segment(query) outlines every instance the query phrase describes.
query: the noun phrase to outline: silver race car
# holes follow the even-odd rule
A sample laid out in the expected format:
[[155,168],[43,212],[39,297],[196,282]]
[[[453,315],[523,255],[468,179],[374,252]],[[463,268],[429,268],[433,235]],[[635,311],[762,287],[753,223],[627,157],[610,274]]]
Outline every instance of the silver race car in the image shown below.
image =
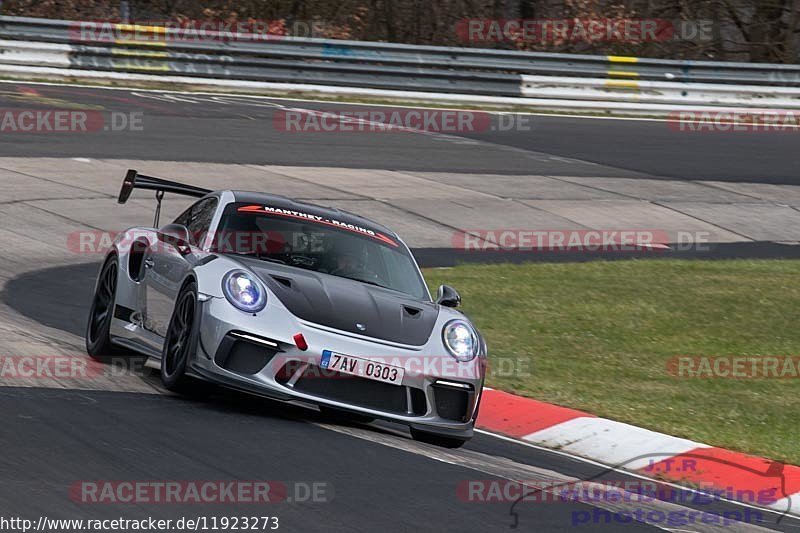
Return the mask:
[[[170,390],[186,392],[205,381],[363,421],[382,419],[409,425],[413,438],[446,447],[458,447],[472,436],[484,381],[487,347],[479,332],[457,308],[461,298],[454,289],[442,285],[434,302],[410,250],[392,230],[350,213],[267,194],[225,190],[216,192],[139,174],[131,169],[124,180],[118,203],[125,204],[134,189],[155,191],[157,203],[154,227],[131,228],[117,236],[104,262],[97,281],[86,333],[87,352],[98,360],[132,352],[148,356],[148,366],[160,369],[162,383]],[[200,198],[172,223],[158,229],[162,198],[167,192]]]

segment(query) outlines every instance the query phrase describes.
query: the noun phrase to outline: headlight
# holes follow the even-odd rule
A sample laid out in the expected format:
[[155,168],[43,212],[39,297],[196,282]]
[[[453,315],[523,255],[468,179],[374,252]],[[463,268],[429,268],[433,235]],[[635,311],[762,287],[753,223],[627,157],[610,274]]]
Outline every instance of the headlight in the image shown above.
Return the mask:
[[443,340],[445,345],[452,356],[459,361],[464,362],[470,361],[478,355],[479,349],[479,342],[477,334],[471,326],[466,322],[462,320],[452,320],[445,325],[443,332]]
[[228,273],[223,279],[222,286],[224,295],[229,302],[237,308],[248,313],[256,313],[264,309],[266,302],[266,296],[265,291],[260,284],[249,274],[241,270],[235,270]]

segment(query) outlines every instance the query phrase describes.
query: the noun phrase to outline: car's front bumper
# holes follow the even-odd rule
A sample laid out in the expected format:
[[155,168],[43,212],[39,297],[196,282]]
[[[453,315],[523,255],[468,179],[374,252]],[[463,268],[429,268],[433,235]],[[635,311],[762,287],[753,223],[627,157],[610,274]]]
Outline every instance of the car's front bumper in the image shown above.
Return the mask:
[[[272,304],[256,316],[236,311],[224,299],[212,298],[203,303],[199,349],[190,371],[202,378],[252,393],[277,399],[334,408],[401,423],[423,430],[459,438],[470,438],[483,383],[485,357],[478,357],[467,363],[459,362],[444,352],[440,337],[441,325],[437,324],[427,345],[420,347],[403,346],[334,330],[297,319],[278,304]],[[324,349],[405,368],[401,386],[325,371],[319,367]],[[304,351],[299,349],[292,338],[301,332],[309,347]]]

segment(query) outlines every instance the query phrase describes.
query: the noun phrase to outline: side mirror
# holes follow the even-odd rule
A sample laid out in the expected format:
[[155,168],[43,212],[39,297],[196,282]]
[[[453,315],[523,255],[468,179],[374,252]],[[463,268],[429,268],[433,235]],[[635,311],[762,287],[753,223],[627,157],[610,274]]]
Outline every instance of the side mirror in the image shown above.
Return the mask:
[[180,250],[183,248],[187,248],[190,244],[189,230],[186,226],[178,224],[170,224],[160,229],[157,233],[157,236],[160,241],[166,244],[174,246]]
[[441,285],[438,289],[436,303],[445,307],[457,308],[461,303],[461,296],[455,289],[447,285]]

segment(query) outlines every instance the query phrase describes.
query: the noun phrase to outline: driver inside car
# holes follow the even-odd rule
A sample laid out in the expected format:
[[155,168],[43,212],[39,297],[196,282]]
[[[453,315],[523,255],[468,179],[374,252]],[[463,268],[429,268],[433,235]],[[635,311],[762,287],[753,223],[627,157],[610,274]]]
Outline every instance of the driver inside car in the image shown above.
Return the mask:
[[355,255],[350,253],[341,253],[336,256],[336,264],[335,268],[331,270],[330,274],[346,277],[351,277],[356,275],[361,271],[358,267],[358,261]]

